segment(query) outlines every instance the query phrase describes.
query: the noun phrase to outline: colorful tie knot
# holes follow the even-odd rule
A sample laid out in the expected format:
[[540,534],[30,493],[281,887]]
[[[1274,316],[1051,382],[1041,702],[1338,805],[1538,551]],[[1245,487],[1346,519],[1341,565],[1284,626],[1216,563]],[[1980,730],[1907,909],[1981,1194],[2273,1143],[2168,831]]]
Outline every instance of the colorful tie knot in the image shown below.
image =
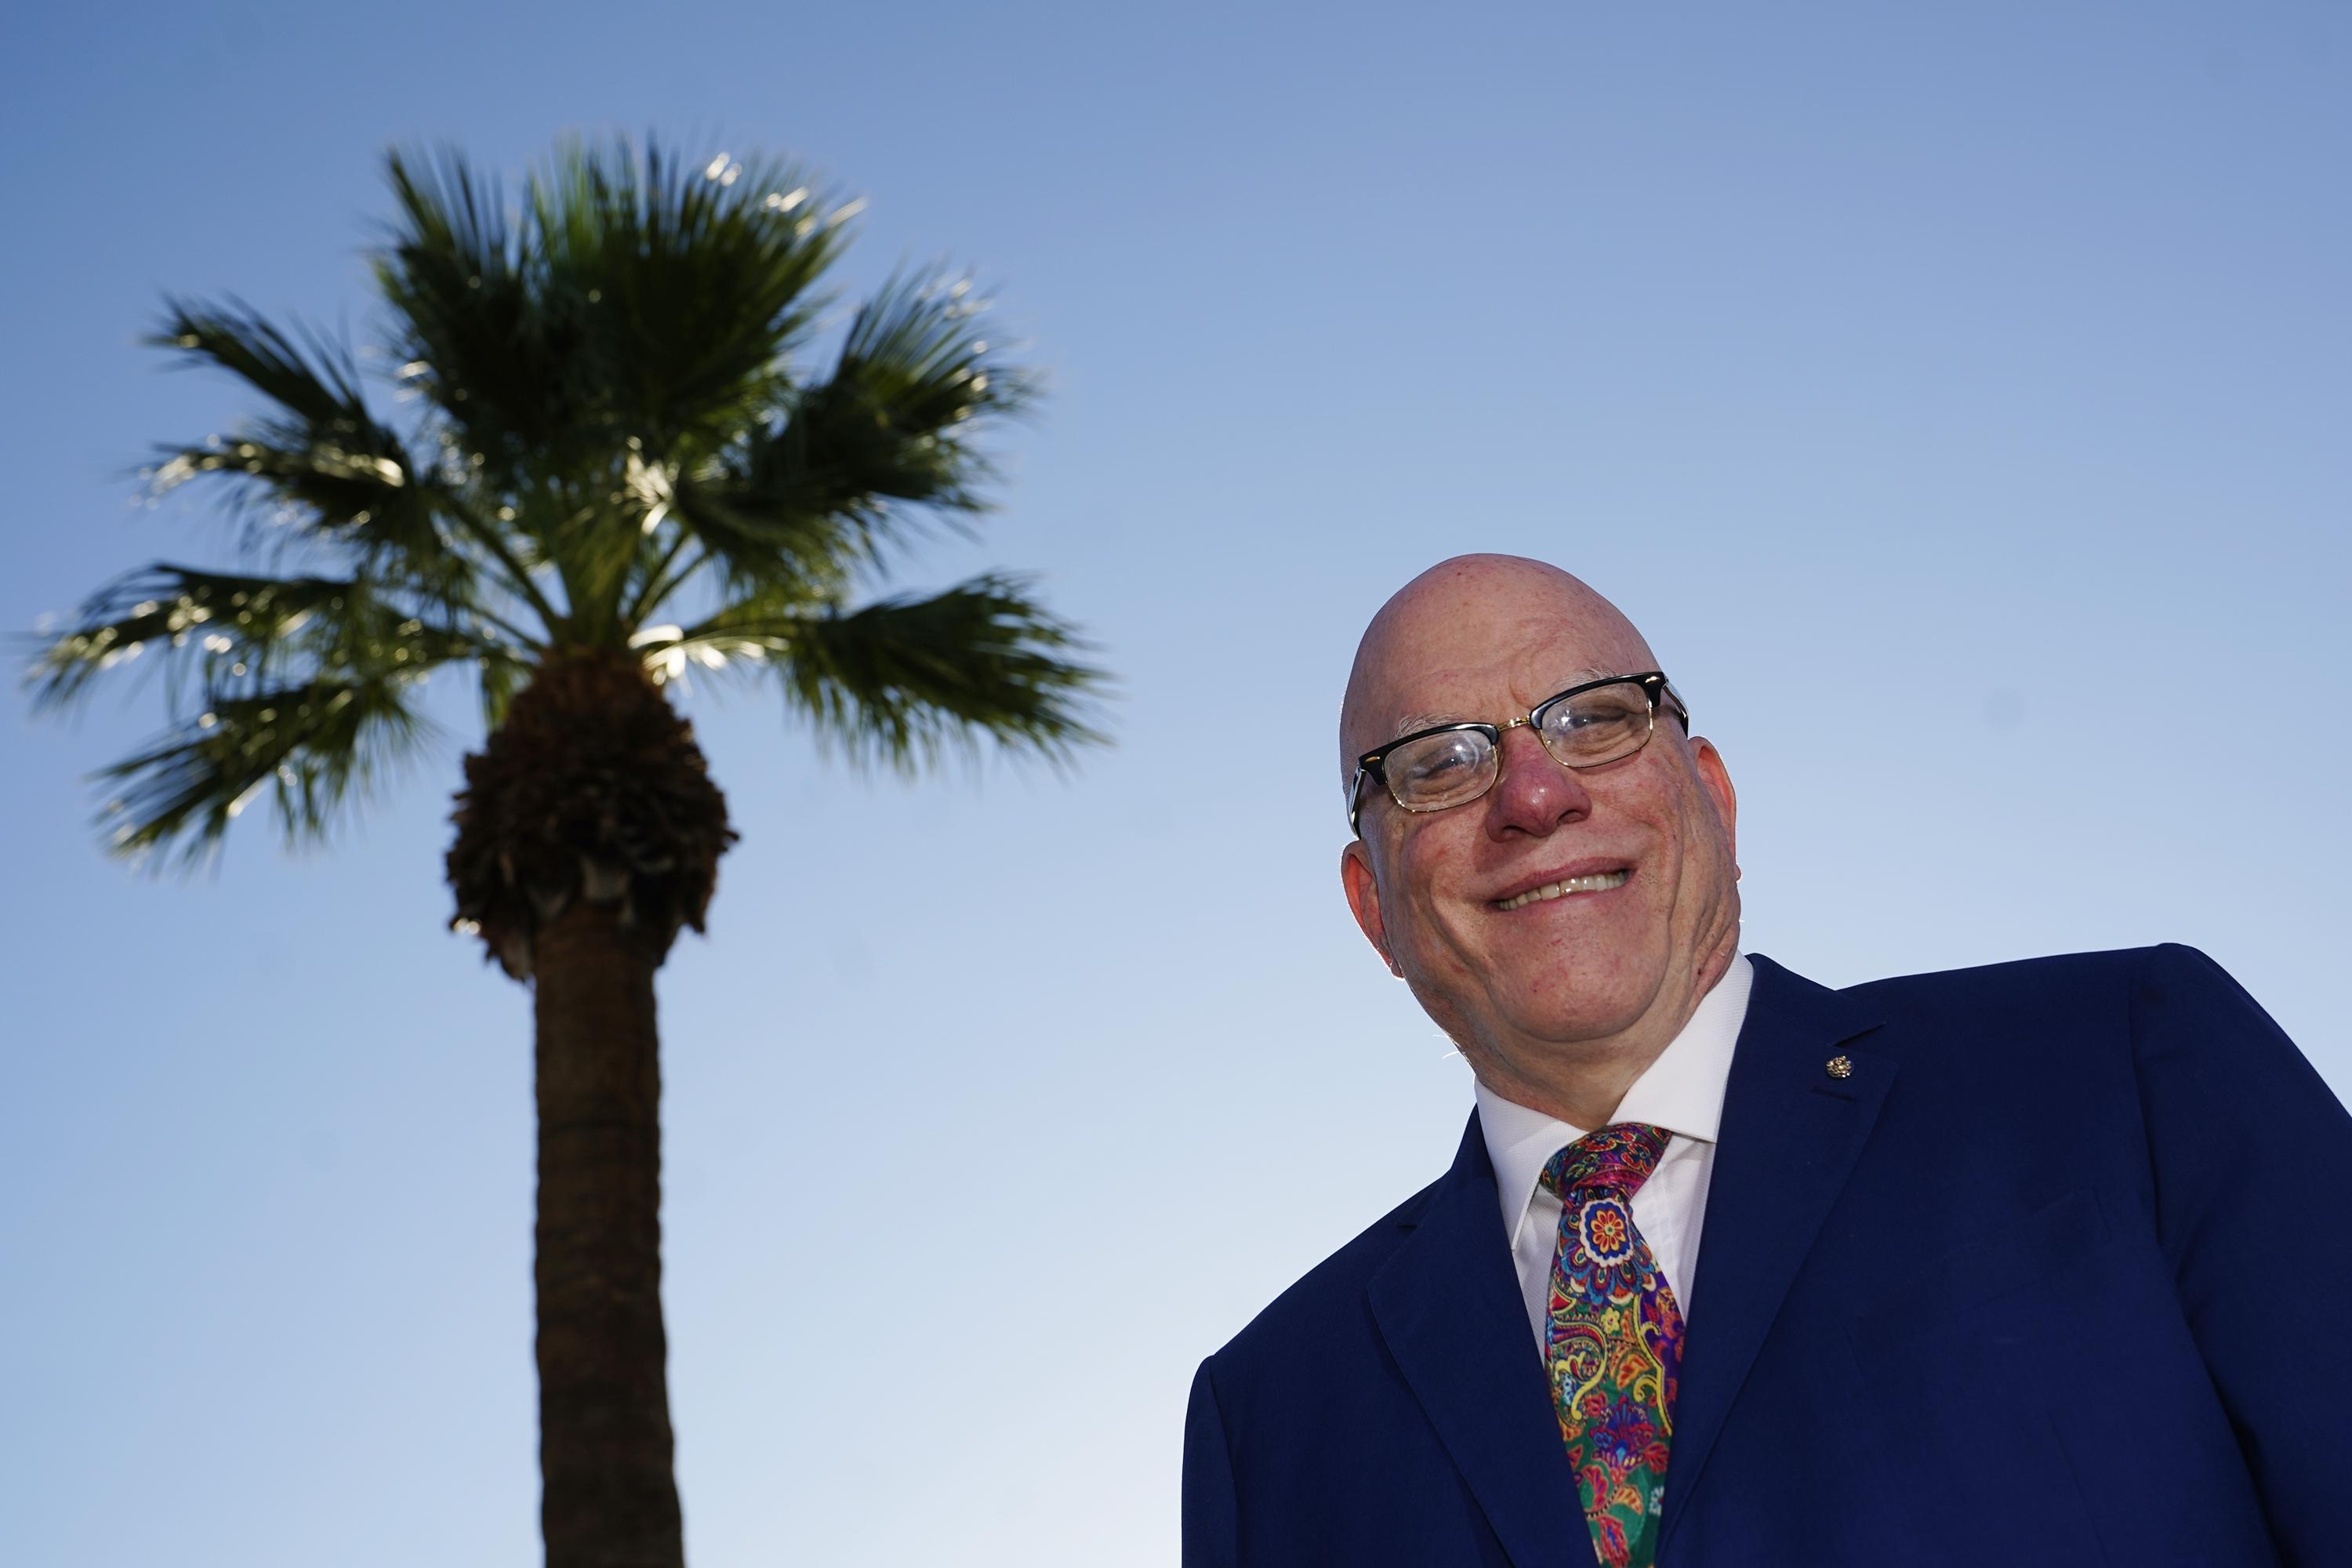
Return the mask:
[[1670,1135],[1664,1130],[1646,1123],[1615,1123],[1589,1133],[1558,1152],[1546,1165],[1540,1178],[1541,1186],[1566,1201],[1571,1195],[1585,1197],[1606,1193],[1629,1202],[1655,1170]]

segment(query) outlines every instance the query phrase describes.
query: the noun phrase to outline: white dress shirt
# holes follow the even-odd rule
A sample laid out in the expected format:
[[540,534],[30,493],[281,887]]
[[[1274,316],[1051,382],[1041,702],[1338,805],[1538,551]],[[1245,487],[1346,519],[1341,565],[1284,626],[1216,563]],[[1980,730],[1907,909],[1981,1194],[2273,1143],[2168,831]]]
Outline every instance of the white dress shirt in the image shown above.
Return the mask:
[[[1748,1005],[1754,971],[1746,956],[1738,954],[1680,1033],[1631,1086],[1611,1121],[1657,1125],[1672,1134],[1657,1166],[1632,1200],[1633,1215],[1687,1322],[1692,1307],[1690,1293],[1730,1064]],[[1539,1356],[1546,1342],[1548,1292],[1562,1206],[1560,1199],[1540,1188],[1539,1176],[1553,1154],[1588,1131],[1506,1100],[1478,1084],[1475,1090],[1484,1138],[1497,1177],[1503,1221]]]

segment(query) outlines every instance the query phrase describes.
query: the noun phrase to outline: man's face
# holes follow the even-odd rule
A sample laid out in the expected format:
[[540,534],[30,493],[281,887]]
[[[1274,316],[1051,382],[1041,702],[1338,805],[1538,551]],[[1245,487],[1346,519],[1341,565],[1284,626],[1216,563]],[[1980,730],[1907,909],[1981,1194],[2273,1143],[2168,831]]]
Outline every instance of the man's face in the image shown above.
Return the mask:
[[[1343,856],[1343,878],[1360,924],[1428,1011],[1496,1087],[1574,1057],[1580,1044],[1676,1029],[1733,955],[1738,931],[1733,791],[1718,754],[1662,711],[1650,743],[1628,758],[1581,772],[1559,765],[1526,726],[1504,733],[1497,782],[1479,800],[1432,813],[1405,813],[1379,786],[1368,786],[1360,838]],[[1345,760],[1415,729],[1454,721],[1508,721],[1572,684],[1659,668],[1636,631],[1605,601],[1563,573],[1509,557],[1467,557],[1426,573],[1381,612],[1360,656],[1342,723]]]

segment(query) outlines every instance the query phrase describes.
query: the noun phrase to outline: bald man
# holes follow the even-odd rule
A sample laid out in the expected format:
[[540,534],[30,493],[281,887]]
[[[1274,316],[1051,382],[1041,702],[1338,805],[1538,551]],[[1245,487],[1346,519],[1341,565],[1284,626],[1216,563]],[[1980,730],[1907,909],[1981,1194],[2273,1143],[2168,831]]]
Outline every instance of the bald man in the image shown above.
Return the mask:
[[1452,1167],[1296,1284],[1199,1370],[1186,1428],[1183,1559],[1188,1568],[1489,1564],[2200,1564],[2352,1563],[2352,1348],[2336,1305],[2352,1289],[2352,1120],[2260,1007],[2205,956],[2180,946],[2055,958],[1827,990],[1740,948],[1736,796],[1727,769],[1637,629],[1589,585],[1544,563],[1485,554],[1442,562],[1395,595],[1364,633],[1342,706],[1340,758],[1351,830],[1339,867],[1349,905],[1375,952],[1457,1046],[1475,1076],[1475,1107]]

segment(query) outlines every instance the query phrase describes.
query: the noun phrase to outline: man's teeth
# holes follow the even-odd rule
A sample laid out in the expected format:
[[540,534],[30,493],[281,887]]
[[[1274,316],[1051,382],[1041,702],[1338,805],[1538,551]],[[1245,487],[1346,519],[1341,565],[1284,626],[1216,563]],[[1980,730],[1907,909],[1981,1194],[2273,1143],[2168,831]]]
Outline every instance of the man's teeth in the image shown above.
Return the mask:
[[1568,879],[1546,884],[1503,901],[1499,907],[1506,911],[1522,908],[1534,902],[1552,900],[1574,893],[1598,892],[1622,886],[1631,874],[1623,869]]

